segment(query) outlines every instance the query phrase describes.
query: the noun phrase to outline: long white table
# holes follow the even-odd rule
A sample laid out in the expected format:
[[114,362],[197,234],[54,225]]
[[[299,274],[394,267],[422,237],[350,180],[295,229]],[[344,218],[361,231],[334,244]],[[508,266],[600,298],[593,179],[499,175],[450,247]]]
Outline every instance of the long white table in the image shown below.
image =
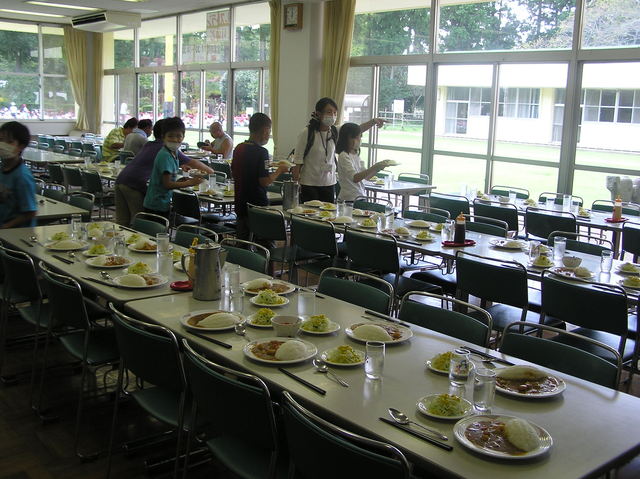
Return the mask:
[[36,195],[36,200],[38,204],[38,209],[36,214],[36,218],[43,221],[54,220],[65,218],[69,218],[72,214],[86,214],[87,210],[76,207],[64,202],[62,202],[45,197],[41,195]]
[[[420,415],[416,410],[416,401],[427,394],[448,392],[448,377],[429,372],[425,366],[425,360],[462,344],[462,342],[413,325],[414,337],[407,342],[387,347],[383,381],[366,380],[362,367],[332,369],[350,384],[350,388],[343,388],[325,375],[315,373],[310,361],[288,368],[294,373],[326,390],[326,396],[321,396],[279,372],[275,366],[255,362],[244,356],[242,349],[246,341],[232,332],[218,333],[213,336],[232,345],[231,351],[193,336],[180,325],[179,318],[186,313],[197,310],[218,309],[219,302],[194,301],[190,293],[128,302],[125,306],[127,312],[136,317],[163,325],[201,346],[216,360],[255,374],[265,379],[273,390],[289,390],[311,408],[349,428],[390,442],[398,446],[421,468],[444,477],[524,479],[594,477],[640,453],[640,417],[637,413],[640,403],[638,398],[560,373],[554,373],[566,380],[567,388],[561,396],[548,400],[519,400],[497,394],[493,413],[514,415],[528,419],[547,429],[554,439],[554,445],[549,454],[535,460],[519,461],[496,461],[469,451],[452,439],[453,422],[435,421]],[[327,336],[300,335],[306,340],[315,344],[319,352],[345,343],[364,351],[364,345],[347,338],[343,330],[350,324],[368,321],[361,318],[364,309],[329,297],[317,300],[316,312],[325,314],[343,326],[340,332]],[[380,421],[378,417],[387,417],[387,407],[398,408],[420,423],[438,428],[451,437],[452,452],[444,451]],[[251,340],[275,335],[273,331],[248,327],[247,334]],[[297,314],[297,300],[293,293],[290,304],[277,310],[278,314]],[[258,309],[245,298],[244,307],[245,316]],[[243,270],[242,281],[255,274]]]

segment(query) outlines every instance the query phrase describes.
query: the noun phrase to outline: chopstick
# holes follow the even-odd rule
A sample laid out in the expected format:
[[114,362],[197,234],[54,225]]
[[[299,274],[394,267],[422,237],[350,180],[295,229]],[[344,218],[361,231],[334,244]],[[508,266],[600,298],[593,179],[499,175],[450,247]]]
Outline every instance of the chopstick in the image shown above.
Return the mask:
[[407,323],[401,321],[395,318],[373,311],[369,310],[365,310],[365,314],[366,314],[391,322],[396,323],[409,328],[411,325]]
[[57,202],[48,198],[45,198],[45,202],[46,201],[53,204],[57,204]]
[[514,363],[488,354],[476,349],[469,347],[465,345],[459,346],[469,351],[474,354],[481,356],[494,362],[500,363],[511,366],[515,364]]
[[82,277],[82,279],[93,282],[99,284],[103,285],[108,286],[119,288],[119,286],[113,283],[106,282],[95,278],[89,277]]
[[379,417],[379,421],[380,420],[388,424],[398,428],[406,432],[424,440],[436,446],[449,451],[453,450],[453,446],[444,443],[429,436],[404,425],[402,425],[390,419],[382,417]]
[[33,247],[33,244],[32,244],[26,240],[22,238],[20,238],[20,241],[24,243],[25,245],[29,247]]
[[232,349],[232,345],[229,344],[224,342],[196,332],[190,331],[189,330],[190,334],[191,334],[196,336],[200,338],[218,345],[227,349]]
[[55,254],[51,256],[53,257],[64,263],[69,264],[73,264],[73,261],[70,260],[66,258],[65,258]]
[[284,368],[280,367],[279,366],[278,370],[293,379],[322,395],[326,395],[326,391],[323,389],[311,383],[289,371]]

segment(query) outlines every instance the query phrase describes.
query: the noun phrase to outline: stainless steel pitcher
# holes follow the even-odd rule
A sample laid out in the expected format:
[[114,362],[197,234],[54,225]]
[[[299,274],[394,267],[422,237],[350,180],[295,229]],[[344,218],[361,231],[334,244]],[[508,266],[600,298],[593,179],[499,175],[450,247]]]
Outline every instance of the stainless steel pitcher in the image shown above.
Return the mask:
[[[207,242],[190,247],[195,253],[184,253],[181,259],[181,263],[183,268],[193,285],[193,298],[197,300],[208,301],[219,300],[221,296],[221,290],[223,278],[221,273],[226,259],[227,253],[218,243]],[[188,263],[186,259],[191,259]]]
[[299,185],[297,181],[289,180],[285,180],[282,184],[282,190],[283,211],[287,211],[298,206],[299,202]]

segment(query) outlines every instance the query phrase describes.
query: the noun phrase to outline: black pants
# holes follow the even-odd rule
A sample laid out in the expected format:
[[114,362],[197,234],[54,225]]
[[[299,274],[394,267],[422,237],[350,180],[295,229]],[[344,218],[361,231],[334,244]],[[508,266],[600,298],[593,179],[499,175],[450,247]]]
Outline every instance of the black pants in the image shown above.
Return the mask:
[[300,190],[300,202],[303,203],[307,201],[315,200],[319,200],[324,202],[333,203],[335,202],[335,185],[325,186],[315,186],[301,185]]

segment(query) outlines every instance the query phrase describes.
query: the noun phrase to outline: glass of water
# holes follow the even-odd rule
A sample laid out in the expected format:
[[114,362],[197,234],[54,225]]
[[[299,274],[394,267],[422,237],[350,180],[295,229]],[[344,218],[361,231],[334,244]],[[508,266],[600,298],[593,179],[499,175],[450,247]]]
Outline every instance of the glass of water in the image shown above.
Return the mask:
[[229,294],[234,295],[241,292],[240,281],[240,265],[231,263],[226,263],[225,268],[225,286]]
[[517,194],[516,191],[510,190],[509,193],[509,203],[514,204],[515,204],[517,198]]
[[315,291],[311,290],[300,290],[298,294],[298,316],[305,318],[307,318],[315,314],[316,304],[316,295]]
[[562,205],[563,207],[563,211],[570,211],[571,207],[571,195],[565,194],[563,196],[562,194],[563,201]]
[[82,220],[82,215],[80,214],[72,214],[71,217],[71,236],[77,239],[80,237],[80,232]]
[[613,256],[613,252],[610,250],[603,250],[601,253],[601,272],[606,273],[610,273],[612,268]]
[[470,357],[470,352],[462,347],[454,351],[450,361],[449,378],[451,386],[459,388],[465,386],[468,380],[470,372],[472,371],[473,367]]
[[366,349],[365,372],[367,378],[375,380],[381,379],[383,373],[385,353],[385,343],[373,341],[366,341]]
[[566,237],[558,236],[553,238],[553,252],[554,260],[559,260],[561,261],[565,254],[566,250]]
[[546,209],[551,210],[553,210],[555,207],[555,199],[552,197],[547,197],[546,200]]
[[455,220],[446,220],[443,227],[442,232],[442,241],[453,241],[455,228]]
[[496,373],[494,370],[481,368],[475,371],[473,394],[473,403],[476,410],[481,413],[490,413],[494,401],[496,378]]

